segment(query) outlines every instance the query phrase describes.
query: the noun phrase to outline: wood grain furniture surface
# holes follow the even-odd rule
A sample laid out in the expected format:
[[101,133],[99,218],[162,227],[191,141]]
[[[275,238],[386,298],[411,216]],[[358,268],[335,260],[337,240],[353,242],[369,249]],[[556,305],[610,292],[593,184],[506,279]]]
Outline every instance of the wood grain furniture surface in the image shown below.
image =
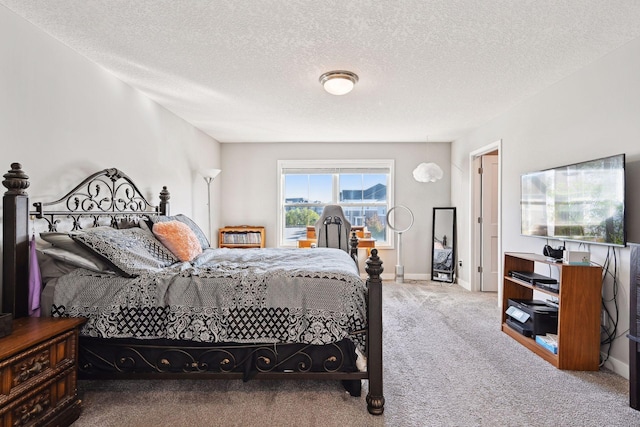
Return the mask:
[[239,225],[241,226],[227,226],[219,229],[219,248],[265,248],[265,228],[261,226]]
[[85,321],[80,318],[57,319],[47,318],[28,318],[24,317],[15,320],[13,324],[13,333],[0,339],[0,427],[41,426],[68,426],[80,416],[80,401],[77,394],[77,355],[78,329]]
[[[541,255],[526,253],[505,253],[504,258],[503,296],[502,303],[502,331],[559,369],[568,370],[586,370],[595,371],[599,369],[600,341],[600,317],[602,300],[601,293],[602,267],[590,265],[570,265],[554,262]],[[506,324],[508,299],[533,299],[534,290],[558,299],[558,350],[556,355],[540,345],[533,338],[523,335]],[[557,267],[560,273],[559,282],[559,293],[548,291],[509,276],[509,271],[519,271],[534,272],[536,263],[553,265]]]

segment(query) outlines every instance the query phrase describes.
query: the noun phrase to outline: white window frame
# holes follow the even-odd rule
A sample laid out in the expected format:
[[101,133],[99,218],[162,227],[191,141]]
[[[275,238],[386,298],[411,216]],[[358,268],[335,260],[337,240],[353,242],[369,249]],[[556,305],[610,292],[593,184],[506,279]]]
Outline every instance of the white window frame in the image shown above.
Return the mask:
[[[287,169],[308,169],[312,170],[333,168],[337,169],[375,169],[377,168],[389,170],[389,179],[387,185],[387,213],[394,205],[394,189],[395,167],[395,160],[391,159],[362,159],[358,160],[277,160],[277,167],[278,193],[278,204],[277,217],[278,231],[278,247],[296,247],[296,242],[286,241],[283,239],[285,223],[284,206],[283,207],[284,195],[284,186],[283,171]],[[387,225],[386,230],[386,244],[376,243],[376,248],[381,249],[394,249],[394,237],[391,229]],[[333,185],[333,195],[338,196],[337,182],[334,178]],[[336,200],[336,204],[339,204],[339,200]]]

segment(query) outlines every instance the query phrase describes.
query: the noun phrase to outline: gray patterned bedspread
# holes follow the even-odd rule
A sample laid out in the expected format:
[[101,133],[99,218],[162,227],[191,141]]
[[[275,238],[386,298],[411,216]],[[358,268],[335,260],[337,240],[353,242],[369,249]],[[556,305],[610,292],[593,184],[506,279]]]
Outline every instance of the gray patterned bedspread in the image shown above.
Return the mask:
[[276,248],[261,249],[208,249],[191,263],[178,263],[159,272],[148,272],[134,278],[128,278],[78,269],[58,279],[53,296],[52,316],[87,317],[88,321],[81,331],[82,335],[107,338],[161,338],[207,342],[229,342],[330,344],[349,336],[362,351],[364,344],[364,333],[355,333],[366,328],[366,283],[360,278],[354,262],[343,250],[320,248],[307,250]]

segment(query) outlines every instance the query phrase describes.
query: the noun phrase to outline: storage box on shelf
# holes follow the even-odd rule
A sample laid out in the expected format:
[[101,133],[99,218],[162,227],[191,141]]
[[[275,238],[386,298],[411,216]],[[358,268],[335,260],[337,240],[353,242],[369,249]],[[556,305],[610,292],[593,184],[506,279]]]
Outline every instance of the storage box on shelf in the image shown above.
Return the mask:
[[[587,265],[567,265],[547,260],[544,256],[527,253],[504,253],[504,269],[502,307],[506,310],[509,299],[533,299],[534,290],[558,299],[557,355],[535,342],[535,337],[526,337],[510,327],[506,323],[506,312],[502,311],[502,331],[506,333],[529,349],[560,369],[571,370],[599,370],[600,336],[601,290],[602,267]],[[539,288],[526,282],[509,276],[509,271],[525,271],[534,272],[536,263],[553,265],[559,269],[559,293]]]
[[265,228],[261,226],[254,226],[242,225],[240,226],[232,226],[224,227],[219,229],[219,248],[265,248]]

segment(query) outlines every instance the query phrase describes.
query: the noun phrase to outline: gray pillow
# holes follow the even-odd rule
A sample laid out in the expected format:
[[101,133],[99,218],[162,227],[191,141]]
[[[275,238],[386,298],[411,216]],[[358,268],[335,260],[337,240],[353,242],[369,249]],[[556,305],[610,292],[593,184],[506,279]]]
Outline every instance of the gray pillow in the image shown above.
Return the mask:
[[62,232],[46,232],[40,233],[40,238],[54,246],[52,247],[43,249],[42,252],[47,254],[52,257],[78,267],[80,267],[99,272],[113,272],[114,268],[111,264],[105,261],[100,257],[96,256],[92,251],[87,249],[72,239],[71,234],[78,233],[82,231],[68,233]]
[[95,272],[104,273],[114,273],[113,268],[109,265],[94,255],[89,254],[89,256],[83,255],[78,255],[77,253],[69,251],[65,249],[53,246],[39,250],[43,254],[74,267],[84,268]]
[[122,274],[129,277],[134,277],[142,273],[150,271],[158,271],[178,261],[170,251],[148,231],[141,228],[117,229],[109,227],[98,227],[84,230],[80,233],[75,233],[71,235],[74,240],[101,257],[107,260]]

